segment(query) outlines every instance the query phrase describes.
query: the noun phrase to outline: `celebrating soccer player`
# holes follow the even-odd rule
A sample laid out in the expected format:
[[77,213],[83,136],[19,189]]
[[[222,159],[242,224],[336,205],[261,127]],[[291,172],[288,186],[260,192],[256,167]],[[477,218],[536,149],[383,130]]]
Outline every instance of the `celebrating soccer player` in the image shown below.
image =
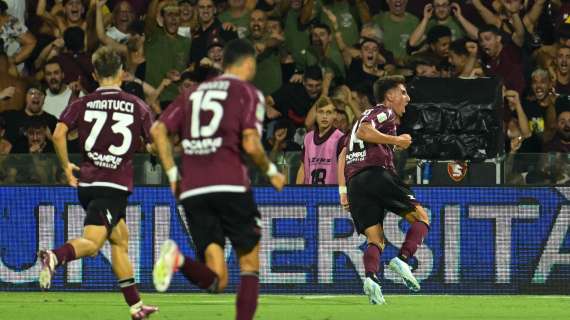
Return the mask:
[[[423,207],[418,203],[409,187],[396,175],[393,159],[395,149],[407,149],[412,142],[411,136],[407,134],[397,135],[397,125],[410,100],[405,87],[405,79],[400,76],[389,76],[377,80],[374,85],[374,94],[378,105],[365,111],[353,127],[351,134],[339,158],[339,191],[343,207],[349,209],[357,231],[366,236],[368,244],[363,257],[365,272],[364,291],[369,297],[371,304],[383,304],[385,301],[382,294],[380,282],[377,277],[381,254],[385,244],[382,225],[386,211],[390,211],[406,219],[411,225],[398,256],[392,259],[389,264],[390,268],[401,276],[406,286],[413,291],[420,291],[420,285],[413,275],[407,260],[412,257],[428,233],[429,223],[427,214]],[[348,188],[343,184],[346,177]]]
[[[242,149],[268,177],[275,188],[281,190],[286,179],[268,159],[260,141],[261,126],[265,109],[263,96],[254,86],[247,82],[253,79],[256,69],[255,49],[245,40],[233,40],[224,47],[223,60],[225,74],[205,82],[180,95],[165,111],[151,129],[151,134],[163,166],[168,176],[173,194],[183,205],[199,261],[181,254],[173,241],[168,240],[162,245],[160,256],[154,267],[153,276],[154,285],[159,292],[167,290],[174,272],[180,270],[189,281],[213,293],[223,291],[228,282],[228,272],[224,257],[225,237],[229,238],[238,255],[241,275],[236,304],[238,320],[248,320],[253,318],[257,305],[259,281],[258,277],[259,265],[260,215],[255,205],[249,182],[248,171],[241,155]],[[178,135],[182,141],[183,155],[180,174],[173,160],[169,138],[169,133]]]
[[[112,256],[112,268],[118,280],[121,290],[130,309],[132,319],[146,319],[151,314],[157,311],[157,307],[143,305],[133,275],[133,271],[128,255],[128,231],[126,221],[127,200],[133,188],[133,154],[140,149],[141,136],[149,142],[152,117],[150,109],[143,101],[134,96],[121,91],[120,87],[123,76],[121,56],[107,46],[95,51],[92,58],[96,78],[100,85],[96,92],[79,99],[68,106],[62,114],[53,136],[54,146],[70,186],[77,187],[79,200],[86,213],[82,238],[72,239],[58,249],[41,251],[39,255],[42,266],[39,279],[41,288],[49,288],[56,268],[69,262],[83,257],[96,255],[106,241],[110,241]],[[66,142],[68,131],[77,130],[80,143],[83,147],[83,159],[79,168],[69,161]],[[79,169],[79,179],[73,174]]]

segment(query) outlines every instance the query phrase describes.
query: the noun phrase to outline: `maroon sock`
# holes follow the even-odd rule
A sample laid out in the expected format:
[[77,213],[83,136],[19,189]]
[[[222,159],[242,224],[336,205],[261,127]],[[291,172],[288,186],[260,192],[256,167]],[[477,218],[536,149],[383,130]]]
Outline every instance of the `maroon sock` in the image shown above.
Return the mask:
[[236,307],[237,311],[236,316],[236,320],[249,320],[253,319],[257,306],[259,291],[259,278],[257,273],[242,273],[236,300]]
[[65,264],[76,259],[76,256],[75,251],[72,245],[68,243],[65,243],[64,245],[60,247],[53,250],[52,251],[56,256],[58,261],[57,266],[60,266]]
[[368,244],[363,256],[364,267],[366,276],[369,277],[377,274],[379,270],[381,251],[379,247],[373,244]]
[[418,248],[422,243],[424,239],[428,233],[429,229],[428,225],[423,222],[418,221],[413,223],[411,227],[408,231],[404,242],[399,253],[399,255],[407,259],[414,255]]
[[185,256],[183,265],[180,268],[180,270],[187,279],[191,282],[195,284],[202,289],[206,289],[213,292],[217,291],[218,278],[216,274],[204,264],[200,262],[194,260],[187,256]]
[[129,306],[132,306],[136,304],[140,301],[140,297],[139,294],[134,278],[126,278],[128,279],[123,279],[118,281],[121,290],[124,296],[125,300]]

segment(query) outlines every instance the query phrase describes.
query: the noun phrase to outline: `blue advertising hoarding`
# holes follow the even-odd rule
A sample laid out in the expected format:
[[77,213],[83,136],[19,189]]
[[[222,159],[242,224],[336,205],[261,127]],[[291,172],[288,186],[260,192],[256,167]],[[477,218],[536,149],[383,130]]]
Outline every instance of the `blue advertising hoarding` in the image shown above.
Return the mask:
[[[570,293],[570,188],[454,188],[420,187],[414,189],[417,197],[428,210],[431,218],[431,230],[417,254],[419,265],[416,275],[422,284],[422,293],[460,293],[465,294]],[[262,293],[309,294],[361,293],[363,271],[362,250],[366,239],[354,233],[349,214],[343,212],[338,203],[337,187],[291,187],[279,194],[268,188],[255,188],[254,192],[262,217],[263,230],[260,277]],[[39,269],[36,251],[57,246],[81,234],[85,214],[77,202],[76,190],[66,187],[0,187],[0,290],[38,290],[37,280]],[[178,243],[185,254],[195,255],[184,217],[166,187],[138,187],[130,198],[127,216],[130,233],[129,253],[135,269],[135,276],[143,290],[152,290],[152,267],[161,242],[171,237]],[[107,291],[117,289],[116,282],[110,266],[110,247],[106,245],[99,256],[73,262],[58,270],[51,290]],[[383,265],[396,255],[408,225],[395,215],[389,213],[383,223],[388,244],[382,256]],[[388,268],[383,268],[384,290],[388,293],[403,293],[408,292]],[[235,255],[228,244],[226,251],[230,274],[229,292],[235,289],[239,276]],[[180,275],[176,275],[171,286],[172,291],[197,291]]]

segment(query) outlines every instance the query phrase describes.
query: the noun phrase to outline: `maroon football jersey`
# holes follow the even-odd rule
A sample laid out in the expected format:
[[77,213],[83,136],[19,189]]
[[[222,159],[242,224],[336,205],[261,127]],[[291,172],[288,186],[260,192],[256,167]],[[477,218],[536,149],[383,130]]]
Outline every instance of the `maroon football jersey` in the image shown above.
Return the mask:
[[196,195],[217,192],[246,192],[250,185],[248,171],[241,154],[242,132],[247,129],[257,129],[261,136],[261,122],[263,121],[265,108],[263,95],[251,84],[228,75],[223,75],[207,81],[181,94],[166,110],[160,117],[160,121],[165,124],[169,132],[178,134],[183,148],[182,166],[181,199]]
[[65,109],[60,118],[60,122],[65,123],[71,131],[77,129],[79,142],[83,153],[83,160],[80,166],[79,186],[104,186],[132,192],[133,184],[133,155],[141,146],[141,135],[147,143],[150,139],[149,131],[153,120],[153,115],[145,102],[135,96],[122,91],[118,88],[100,88],[93,93],[76,100]]
[[346,149],[346,157],[345,174],[347,181],[361,171],[369,167],[379,166],[395,172],[393,161],[394,156],[393,151],[394,145],[374,144],[365,142],[357,138],[356,134],[360,125],[363,123],[368,122],[381,133],[394,136],[397,135],[396,115],[392,110],[381,105],[378,105],[370,109],[366,109],[360,118],[354,125],[350,137],[347,138],[345,143]]

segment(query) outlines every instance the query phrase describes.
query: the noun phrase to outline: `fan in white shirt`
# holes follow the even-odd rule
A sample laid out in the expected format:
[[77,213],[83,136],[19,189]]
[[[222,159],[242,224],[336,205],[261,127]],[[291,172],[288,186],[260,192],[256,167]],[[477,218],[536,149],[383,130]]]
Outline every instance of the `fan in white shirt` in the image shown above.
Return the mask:
[[53,115],[58,118],[68,104],[78,97],[84,96],[84,94],[77,83],[68,85],[63,82],[64,78],[64,74],[60,64],[54,60],[46,62],[43,69],[44,73],[44,79],[47,85],[46,94],[44,104],[44,111]]

